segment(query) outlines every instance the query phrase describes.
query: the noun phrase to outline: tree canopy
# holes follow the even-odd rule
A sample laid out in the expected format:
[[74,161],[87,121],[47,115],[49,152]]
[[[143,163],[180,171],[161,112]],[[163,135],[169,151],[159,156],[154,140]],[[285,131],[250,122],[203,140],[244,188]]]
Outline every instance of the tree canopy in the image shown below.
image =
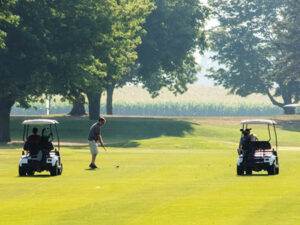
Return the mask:
[[[274,72],[274,76],[286,82],[295,81],[300,81],[300,18],[300,0],[286,0],[286,5],[282,11],[282,16],[283,20],[280,21],[275,24],[274,28],[277,37],[274,41],[274,45],[277,50],[277,60],[275,64],[276,68]],[[299,95],[298,100],[299,102]]]
[[182,93],[187,90],[187,85],[192,83],[196,80],[195,76],[199,69],[192,54],[196,51],[201,51],[206,48],[206,41],[203,27],[209,13],[208,8],[204,6],[197,0],[155,0],[156,8],[147,18],[144,28],[147,33],[142,39],[142,43],[138,48],[138,61],[139,67],[137,70],[138,80],[143,83],[150,93],[156,96],[158,91],[163,87],[167,87],[175,93]]
[[11,6],[15,4],[16,4],[17,0],[0,0],[0,49],[3,48],[5,48],[6,45],[4,40],[7,35],[6,30],[8,24],[15,24],[15,26],[18,22],[19,18],[17,15],[12,14],[12,13],[9,8]]

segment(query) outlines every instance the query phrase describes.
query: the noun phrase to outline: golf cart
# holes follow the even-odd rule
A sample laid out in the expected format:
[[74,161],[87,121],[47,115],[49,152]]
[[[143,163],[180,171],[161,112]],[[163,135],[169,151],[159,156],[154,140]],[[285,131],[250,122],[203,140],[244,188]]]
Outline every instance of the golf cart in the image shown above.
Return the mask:
[[[61,175],[63,167],[61,162],[60,149],[60,142],[57,127],[58,122],[56,120],[42,119],[34,119],[32,120],[25,120],[22,124],[24,125],[23,134],[24,148],[23,146],[22,156],[19,162],[19,176],[23,176],[28,175],[32,176],[36,172],[41,172],[45,170],[49,171],[51,176]],[[31,131],[30,127],[34,127],[32,130],[36,132],[38,131],[37,127],[41,128],[41,137],[37,134],[32,135],[28,135],[29,130]],[[52,129],[54,128],[56,134],[57,142],[57,148],[54,149],[54,147],[52,143],[53,139],[53,134]]]
[[[279,174],[279,167],[278,156],[277,152],[278,146],[276,128],[276,122],[272,120],[255,119],[253,120],[245,120],[241,121],[242,127],[240,130],[242,133],[240,145],[238,151],[239,156],[237,160],[237,175],[243,175],[245,171],[247,175],[251,175],[253,170],[257,172],[263,170],[267,171],[269,175]],[[250,125],[256,125],[259,124],[267,125],[268,135],[268,140],[259,141],[255,134],[250,134],[251,128],[247,127]],[[275,139],[275,150],[271,145],[271,127],[273,127],[273,131]]]
[[285,111],[289,114],[300,114],[300,104],[287,104],[289,105],[284,105]]

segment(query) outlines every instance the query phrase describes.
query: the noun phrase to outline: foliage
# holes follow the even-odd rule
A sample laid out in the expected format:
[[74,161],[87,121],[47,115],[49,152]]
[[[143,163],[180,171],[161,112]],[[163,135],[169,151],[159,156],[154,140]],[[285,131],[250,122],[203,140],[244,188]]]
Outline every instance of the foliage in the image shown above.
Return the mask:
[[117,86],[123,86],[128,80],[124,79],[124,76],[129,74],[131,68],[134,64],[137,58],[137,54],[136,50],[137,46],[141,44],[141,40],[142,36],[145,32],[142,27],[145,22],[147,15],[153,10],[154,6],[148,1],[120,1],[113,13],[114,21],[112,28],[112,34],[104,41],[103,45],[107,48],[105,57],[103,58],[107,66],[107,72],[108,76],[106,80],[108,86],[117,84]]
[[[291,82],[299,83],[294,87],[299,89],[300,73],[300,17],[300,0],[286,0],[286,7],[282,10],[282,14],[283,20],[279,21],[275,26],[275,30],[277,37],[274,41],[274,46],[278,49],[277,56],[277,60],[275,63],[276,68],[274,72],[274,76],[286,83]],[[300,93],[298,90],[297,94],[296,99],[300,100]],[[294,101],[297,102],[297,100]]]
[[[243,96],[246,96],[252,93],[260,93],[268,95],[273,104],[282,107],[287,104],[298,101],[295,97],[295,93],[299,92],[298,84],[293,81],[287,82],[283,82],[271,73],[275,70],[276,57],[275,53],[277,50],[273,48],[272,44],[276,36],[273,31],[272,26],[277,22],[280,17],[279,13],[285,4],[280,0],[270,0],[262,2],[257,0],[249,1],[244,0],[240,1],[222,1],[210,0],[209,3],[213,8],[215,17],[219,20],[220,25],[212,30],[210,37],[212,44],[212,48],[216,53],[212,58],[220,63],[221,67],[217,70],[212,68],[209,77],[215,80],[217,84],[222,85],[226,88],[230,89],[230,92]],[[273,98],[279,94],[283,97],[283,102],[279,102]],[[277,87],[277,92],[273,96],[270,91],[273,87]]]
[[44,1],[39,1],[39,5],[34,1],[29,1],[21,0],[13,7],[12,12],[20,17],[19,25],[17,27],[13,24],[8,24],[6,31],[7,35],[6,40],[6,49],[0,51],[0,71],[1,77],[0,84],[1,88],[0,95],[0,99],[9,99],[12,101],[19,101],[22,105],[26,106],[26,101],[36,95],[41,95],[43,87],[43,82],[47,77],[45,73],[45,64],[47,60],[47,54],[45,42],[46,31],[44,21],[49,12],[46,7]]
[[15,4],[16,4],[17,0],[0,0],[0,50],[6,47],[5,43],[5,39],[7,35],[6,31],[7,27],[8,24],[12,24],[17,25],[18,21],[19,21],[19,17],[11,12],[10,7]]
[[175,93],[184,93],[187,89],[187,85],[195,81],[195,75],[199,69],[196,63],[192,53],[198,49],[202,50],[206,47],[205,36],[203,29],[204,22],[208,15],[208,9],[201,4],[200,1],[192,0],[187,1],[179,0],[155,0],[156,8],[147,18],[144,28],[147,33],[142,39],[142,43],[138,48],[138,62],[139,68],[137,68],[138,80],[144,84],[144,85],[153,96],[157,96],[159,90],[163,87],[167,87]]

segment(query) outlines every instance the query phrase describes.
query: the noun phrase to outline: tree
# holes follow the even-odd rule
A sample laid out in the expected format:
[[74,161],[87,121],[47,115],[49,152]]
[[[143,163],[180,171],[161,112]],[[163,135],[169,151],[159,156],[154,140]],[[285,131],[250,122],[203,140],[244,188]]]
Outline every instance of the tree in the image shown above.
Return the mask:
[[20,21],[17,27],[11,24],[6,24],[0,28],[7,33],[5,49],[0,50],[0,118],[1,122],[0,133],[0,142],[6,142],[10,140],[9,129],[9,116],[12,105],[17,101],[21,106],[28,107],[28,102],[34,100],[34,98],[43,94],[62,94],[67,97],[75,96],[81,93],[82,85],[89,75],[86,71],[90,67],[94,65],[93,48],[96,41],[101,40],[104,34],[110,33],[110,10],[111,5],[109,0],[97,0],[99,1],[87,0],[83,1],[79,0],[70,1],[64,0],[60,1],[26,0],[19,0],[15,6],[11,6],[12,14],[20,16]]
[[43,19],[48,15],[49,11],[45,5],[45,1],[40,0],[38,5],[36,1],[31,1],[19,0],[16,5],[12,5],[10,9],[12,15],[18,15],[20,19],[18,27],[11,23],[1,24],[0,30],[4,30],[6,34],[5,41],[6,47],[0,50],[0,125],[0,142],[5,142],[10,141],[9,124],[9,117],[11,109],[15,102],[17,102],[24,107],[28,106],[28,101],[36,96],[42,95],[42,81],[48,79],[44,69],[45,62],[47,61],[47,52],[43,40],[45,36],[44,21]]
[[193,83],[196,79],[196,74],[199,69],[192,54],[197,50],[201,52],[207,47],[205,35],[203,27],[205,20],[208,16],[209,12],[208,8],[204,7],[198,0],[155,0],[156,8],[147,18],[144,28],[147,33],[142,39],[142,43],[138,48],[138,62],[139,67],[137,71],[137,80],[143,83],[143,84],[153,96],[157,96],[158,92],[162,87],[166,87],[175,93],[184,93],[187,89],[187,85]]
[[[242,96],[246,96],[253,93],[259,93],[267,95],[273,104],[283,108],[283,106],[296,101],[295,95],[299,86],[294,81],[284,82],[274,75],[276,61],[277,61],[276,53],[278,50],[272,44],[276,37],[273,30],[273,26],[279,19],[279,13],[284,5],[282,0],[268,0],[263,2],[256,0],[248,1],[244,0],[238,1],[232,0],[224,2],[213,0],[208,1],[213,10],[213,14],[219,21],[220,25],[212,30],[210,36],[212,50],[217,53],[211,58],[220,63],[220,68],[216,70],[212,67],[208,77],[214,79],[217,85],[222,85],[231,91],[229,92]],[[284,101],[280,102],[276,97],[280,95]],[[288,113],[287,108],[284,112]],[[272,91],[275,87],[276,91]]]
[[106,108],[107,114],[112,114],[113,109],[112,103],[114,87],[121,87],[131,80],[129,74],[131,73],[131,69],[135,63],[137,58],[137,48],[141,43],[141,39],[144,32],[141,26],[145,23],[147,15],[154,9],[154,5],[147,1],[140,1],[121,1],[117,2],[115,13],[115,22],[113,25],[113,35],[111,39],[108,39],[107,46],[110,46],[110,49],[107,53],[107,57],[103,58],[107,66],[107,77],[105,78],[107,95]]
[[[111,34],[112,19],[111,15],[114,9],[114,5],[108,0],[84,0],[86,1],[76,0],[72,1],[65,0],[61,1],[54,1],[51,8],[55,11],[54,18],[52,22],[50,43],[54,45],[49,47],[52,60],[48,70],[52,72],[52,82],[49,86],[48,93],[56,94],[60,94],[73,103],[81,108],[81,111],[84,111],[84,98],[82,94],[84,92],[88,94],[88,100],[92,102],[90,109],[90,115],[94,114],[91,110],[99,108],[99,103],[94,98],[102,92],[102,88],[96,84],[103,74],[106,75],[102,65],[101,61],[95,58],[97,44],[98,44]],[[100,74],[99,79],[95,79],[95,76]],[[92,90],[97,94],[92,96]]]

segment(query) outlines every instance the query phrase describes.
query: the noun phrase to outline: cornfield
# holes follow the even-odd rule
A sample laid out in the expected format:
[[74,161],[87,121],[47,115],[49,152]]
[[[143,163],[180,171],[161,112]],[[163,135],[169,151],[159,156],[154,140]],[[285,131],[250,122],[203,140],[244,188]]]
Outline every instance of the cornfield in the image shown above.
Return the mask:
[[[113,111],[115,115],[128,115],[151,116],[235,116],[262,116],[279,115],[283,113],[282,109],[271,104],[267,97],[260,95],[252,95],[244,98],[234,95],[228,95],[226,90],[220,87],[191,86],[185,94],[176,96],[166,90],[162,90],[159,97],[152,99],[150,95],[144,90],[138,87],[126,87],[115,90],[114,99]],[[33,103],[31,108],[25,110],[14,106],[11,113],[13,115],[41,115],[46,114],[45,104],[37,103]],[[70,103],[59,101],[59,97],[55,97],[57,100],[51,103],[51,114],[65,114],[70,112],[71,108]],[[101,103],[101,113],[106,115],[106,105]],[[102,97],[102,101],[105,100],[105,93]],[[87,106],[86,107],[86,111],[88,111]]]

